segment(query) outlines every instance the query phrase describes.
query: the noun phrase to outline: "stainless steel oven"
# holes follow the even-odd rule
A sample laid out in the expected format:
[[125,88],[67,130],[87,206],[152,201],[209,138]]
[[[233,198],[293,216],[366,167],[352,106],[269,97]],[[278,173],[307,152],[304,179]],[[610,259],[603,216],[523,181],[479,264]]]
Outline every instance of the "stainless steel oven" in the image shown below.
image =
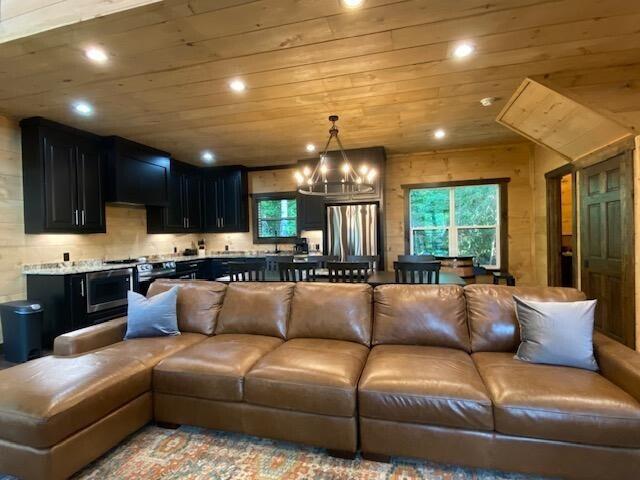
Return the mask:
[[133,290],[133,268],[126,268],[89,273],[86,276],[86,287],[87,313],[91,313],[105,310],[127,305],[127,297],[128,291]]

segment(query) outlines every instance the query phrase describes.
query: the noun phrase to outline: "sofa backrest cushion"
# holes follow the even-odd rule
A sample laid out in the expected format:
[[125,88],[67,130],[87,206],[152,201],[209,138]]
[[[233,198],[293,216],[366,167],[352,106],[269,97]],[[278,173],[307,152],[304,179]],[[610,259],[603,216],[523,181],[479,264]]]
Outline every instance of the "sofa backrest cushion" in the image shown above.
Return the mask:
[[226,291],[226,285],[218,282],[191,280],[158,279],[152,283],[147,293],[148,298],[166,291],[177,285],[180,287],[178,292],[177,307],[178,327],[181,332],[197,333],[210,335],[214,333],[218,317]]
[[233,282],[228,286],[216,329],[216,334],[249,334],[264,335],[286,339],[287,327],[294,287],[294,283],[256,282]]
[[287,338],[318,338],[350,341],[369,346],[371,341],[372,315],[372,288],[367,284],[329,283],[300,282],[296,284],[292,305],[290,323]]
[[466,305],[463,287],[451,285],[384,285],[376,288],[374,292],[374,307],[373,344],[405,344],[455,348],[470,352],[470,342],[467,321]]
[[547,287],[513,287],[489,285],[469,285],[464,288],[467,304],[468,318],[472,352],[493,351],[515,352],[520,343],[520,332],[515,310],[514,295],[525,300],[564,302],[585,300],[585,294],[573,288]]

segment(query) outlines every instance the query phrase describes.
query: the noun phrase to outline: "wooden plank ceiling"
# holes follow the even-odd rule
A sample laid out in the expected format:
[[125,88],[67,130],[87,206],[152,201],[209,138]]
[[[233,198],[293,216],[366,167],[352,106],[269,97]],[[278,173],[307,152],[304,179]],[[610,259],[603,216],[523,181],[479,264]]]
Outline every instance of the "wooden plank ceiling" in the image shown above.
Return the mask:
[[[525,77],[556,79],[563,87],[589,97],[591,85],[584,81],[595,74],[599,86],[607,90],[607,101],[597,98],[606,114],[630,128],[640,128],[638,86],[633,83],[635,114],[629,115],[622,99],[630,95],[619,66],[636,74],[640,69],[640,2],[621,0],[369,0],[359,10],[347,11],[338,0],[170,0],[61,28],[0,45],[0,112],[17,118],[39,115],[101,134],[117,134],[172,152],[178,159],[199,164],[201,150],[215,151],[217,164],[266,165],[288,163],[308,155],[304,148],[307,143],[323,144],[327,135],[329,113],[340,114],[341,137],[346,148],[383,145],[392,153],[424,151],[510,142],[523,138],[494,121],[497,115]],[[102,46],[111,57],[106,65],[91,64],[82,53],[90,45]],[[467,59],[452,59],[451,51],[459,41],[471,41],[477,52]],[[78,117],[69,107],[76,100],[86,100],[96,108],[93,117]],[[229,91],[228,83],[236,77],[245,81],[248,89],[240,94]],[[479,99],[492,96],[499,98],[492,107],[481,107]],[[442,140],[435,140],[432,131],[443,127],[449,134]]]

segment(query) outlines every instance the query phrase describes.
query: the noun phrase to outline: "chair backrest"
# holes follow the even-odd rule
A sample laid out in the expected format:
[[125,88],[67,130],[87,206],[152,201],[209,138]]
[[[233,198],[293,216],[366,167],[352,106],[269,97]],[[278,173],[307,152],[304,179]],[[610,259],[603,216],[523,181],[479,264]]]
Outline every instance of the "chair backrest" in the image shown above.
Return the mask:
[[278,262],[280,281],[287,282],[309,281],[314,283],[316,280],[316,270],[318,267],[318,262]]
[[315,255],[309,257],[309,261],[312,261],[317,263],[319,268],[327,268],[327,262],[336,262],[340,260],[338,256],[334,255]]
[[346,262],[367,262],[369,265],[369,269],[374,271],[378,270],[379,260],[379,256],[375,255],[371,256],[365,255],[346,255]]
[[398,255],[398,262],[412,262],[416,263],[427,262],[435,261],[436,260],[435,256],[431,255]]
[[336,283],[362,283],[367,282],[369,276],[370,264],[367,262],[327,262],[329,282]]
[[395,278],[397,284],[405,284],[409,283],[413,284],[417,283],[421,284],[425,283],[430,284],[439,284],[439,275],[441,266],[441,262],[394,262]]
[[243,281],[248,282],[261,281],[265,281],[265,272],[266,266],[265,262],[228,262],[229,272],[231,282],[239,282]]
[[275,272],[279,271],[278,267],[279,263],[284,262],[294,262],[294,255],[270,255],[265,257],[266,270],[271,272]]

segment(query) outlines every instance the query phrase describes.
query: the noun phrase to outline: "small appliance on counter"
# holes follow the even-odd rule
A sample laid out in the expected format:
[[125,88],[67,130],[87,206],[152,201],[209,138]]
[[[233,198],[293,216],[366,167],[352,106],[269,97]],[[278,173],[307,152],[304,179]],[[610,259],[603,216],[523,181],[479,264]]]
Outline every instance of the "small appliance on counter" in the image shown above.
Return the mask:
[[294,253],[297,254],[308,254],[309,252],[309,247],[307,238],[303,237],[297,239],[296,240],[294,248]]
[[204,239],[202,239],[198,241],[198,256],[201,257],[205,257],[206,255],[206,244]]

